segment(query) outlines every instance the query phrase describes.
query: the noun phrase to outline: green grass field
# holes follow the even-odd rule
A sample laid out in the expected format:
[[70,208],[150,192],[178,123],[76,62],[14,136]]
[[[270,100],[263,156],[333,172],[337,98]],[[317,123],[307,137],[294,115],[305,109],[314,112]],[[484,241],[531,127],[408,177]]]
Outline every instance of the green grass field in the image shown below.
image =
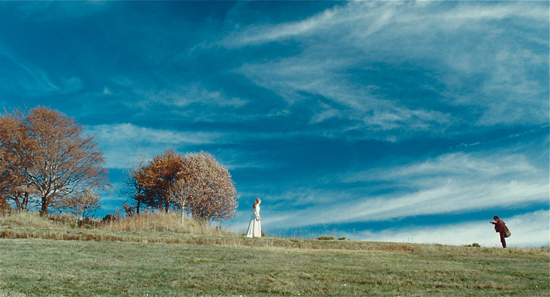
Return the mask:
[[0,296],[269,296],[468,296],[549,296],[550,261],[548,248],[530,249],[505,249],[414,244],[272,238],[248,239],[229,234],[193,234],[168,231],[151,231],[147,232],[64,228],[52,226],[31,227],[8,223],[4,220],[0,227]]

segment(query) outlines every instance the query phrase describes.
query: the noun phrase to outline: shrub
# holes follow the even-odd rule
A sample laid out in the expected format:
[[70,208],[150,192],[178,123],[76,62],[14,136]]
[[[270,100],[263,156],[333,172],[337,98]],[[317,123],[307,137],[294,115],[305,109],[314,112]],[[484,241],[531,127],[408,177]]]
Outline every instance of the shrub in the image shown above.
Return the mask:
[[341,238],[338,238],[338,240],[345,240],[347,238],[343,237],[339,237]]
[[320,237],[316,239],[320,240],[335,240],[335,238],[331,236],[320,236]]

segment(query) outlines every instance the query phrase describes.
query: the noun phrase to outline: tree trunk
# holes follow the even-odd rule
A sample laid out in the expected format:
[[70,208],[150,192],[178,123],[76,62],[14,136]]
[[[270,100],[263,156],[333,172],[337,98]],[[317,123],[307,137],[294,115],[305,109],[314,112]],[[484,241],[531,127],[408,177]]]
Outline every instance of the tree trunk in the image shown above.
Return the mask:
[[24,198],[22,204],[24,210],[26,211],[28,207],[29,199],[29,193],[27,192],[24,193]]
[[185,200],[182,204],[181,209],[181,214],[182,226],[184,225],[185,209]]
[[42,197],[42,203],[40,212],[40,216],[43,216],[48,214],[48,210],[49,202],[47,197]]

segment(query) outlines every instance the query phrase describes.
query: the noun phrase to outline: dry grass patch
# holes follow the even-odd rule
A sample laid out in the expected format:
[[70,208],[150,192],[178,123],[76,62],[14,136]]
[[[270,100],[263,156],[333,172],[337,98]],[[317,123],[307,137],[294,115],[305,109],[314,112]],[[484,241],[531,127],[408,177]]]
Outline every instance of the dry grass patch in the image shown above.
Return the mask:
[[167,213],[147,213],[139,215],[120,219],[102,224],[98,226],[98,230],[115,231],[142,232],[146,232],[150,231],[155,232],[169,232],[195,234],[208,235],[233,235],[231,232],[224,231],[220,228],[212,228],[206,221],[197,221],[187,217],[182,218],[180,214],[172,212]]

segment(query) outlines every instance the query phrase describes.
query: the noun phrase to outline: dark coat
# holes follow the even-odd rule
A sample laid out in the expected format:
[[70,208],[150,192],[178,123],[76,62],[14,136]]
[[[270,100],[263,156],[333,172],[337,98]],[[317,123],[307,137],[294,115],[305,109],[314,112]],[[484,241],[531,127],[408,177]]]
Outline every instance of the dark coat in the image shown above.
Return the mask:
[[495,224],[494,222],[495,227],[495,231],[499,233],[505,233],[506,231],[505,225],[503,221],[501,220],[497,220]]

